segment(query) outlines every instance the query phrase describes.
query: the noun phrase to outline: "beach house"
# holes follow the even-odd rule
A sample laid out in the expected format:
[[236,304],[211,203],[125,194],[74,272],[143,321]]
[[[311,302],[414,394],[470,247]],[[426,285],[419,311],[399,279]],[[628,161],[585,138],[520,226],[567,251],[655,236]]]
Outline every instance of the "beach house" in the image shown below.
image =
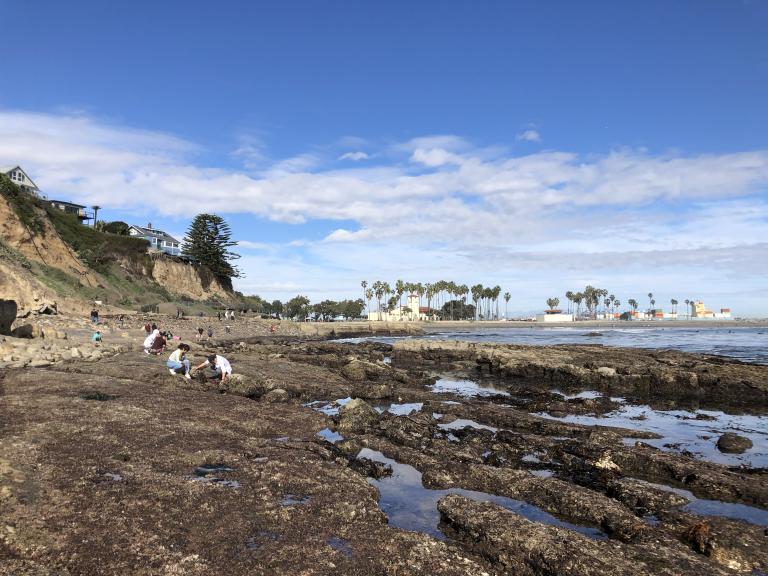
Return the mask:
[[181,256],[181,242],[163,231],[153,228],[151,223],[148,223],[146,227],[131,225],[129,228],[129,235],[147,240],[150,244],[150,251],[160,252],[174,256]]
[[40,190],[34,182],[19,165],[0,169],[0,173],[3,173],[23,191],[36,196],[40,196]]

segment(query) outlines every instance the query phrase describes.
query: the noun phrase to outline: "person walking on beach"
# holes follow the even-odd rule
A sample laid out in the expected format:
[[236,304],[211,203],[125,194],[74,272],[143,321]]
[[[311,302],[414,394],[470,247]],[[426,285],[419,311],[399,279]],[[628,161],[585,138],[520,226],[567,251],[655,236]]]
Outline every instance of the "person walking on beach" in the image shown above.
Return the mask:
[[211,326],[209,326],[207,330],[207,339],[210,340],[213,336],[213,330]]
[[172,375],[183,374],[185,378],[189,380],[191,379],[190,368],[190,360],[185,356],[190,349],[189,345],[182,343],[178,347],[169,357],[167,361],[167,367]]
[[232,367],[228,360],[222,356],[213,354],[215,355],[209,355],[205,361],[191,370],[193,374],[198,370],[205,368],[204,373],[203,373],[206,379],[219,379],[223,382],[232,375]]

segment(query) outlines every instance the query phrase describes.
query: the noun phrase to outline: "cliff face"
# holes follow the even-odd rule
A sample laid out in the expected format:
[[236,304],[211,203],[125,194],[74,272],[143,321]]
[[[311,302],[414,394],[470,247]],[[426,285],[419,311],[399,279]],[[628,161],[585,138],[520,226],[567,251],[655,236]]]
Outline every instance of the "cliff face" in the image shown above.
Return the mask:
[[105,237],[105,244],[127,246],[131,249],[122,254],[101,250],[101,237],[97,238],[97,243],[83,253],[99,263],[101,274],[93,270],[63,238],[78,243],[88,234],[92,236],[97,232],[78,226],[73,222],[67,224],[61,235],[52,221],[42,208],[26,209],[35,213],[35,230],[25,223],[7,198],[0,194],[0,298],[16,300],[20,310],[31,308],[41,301],[58,301],[60,310],[80,313],[91,306],[94,299],[126,308],[167,300],[169,294],[194,300],[215,299],[230,303],[233,297],[219,283],[200,274],[196,268],[174,260],[162,258],[151,259],[134,246],[135,240],[126,238],[124,242],[114,237]]
[[168,259],[161,258],[155,260],[152,272],[152,278],[170,293],[175,295],[188,297],[194,300],[201,300],[216,299],[226,301],[231,300],[231,295],[213,278],[206,287],[196,268],[190,265]]
[[0,196],[0,238],[6,245],[22,254],[28,259],[59,269],[79,279],[80,283],[86,286],[97,286],[100,282],[96,274],[80,261],[76,254],[61,238],[47,218],[41,220],[43,224],[43,230],[41,234],[34,234],[22,223],[5,197]]

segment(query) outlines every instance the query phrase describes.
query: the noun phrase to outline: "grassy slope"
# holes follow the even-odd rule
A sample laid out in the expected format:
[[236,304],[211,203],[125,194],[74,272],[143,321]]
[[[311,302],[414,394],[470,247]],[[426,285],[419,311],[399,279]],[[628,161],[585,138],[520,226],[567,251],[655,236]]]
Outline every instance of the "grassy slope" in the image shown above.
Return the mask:
[[42,234],[45,229],[45,221],[49,220],[63,241],[75,251],[82,262],[101,276],[102,284],[97,287],[83,286],[77,277],[62,270],[37,262],[32,262],[0,240],[0,258],[11,261],[32,271],[40,281],[61,295],[88,300],[98,299],[110,304],[137,308],[151,304],[173,301],[173,297],[151,278],[153,262],[146,252],[148,244],[145,240],[101,232],[90,227],[83,226],[74,215],[67,214],[30,195],[23,193],[4,175],[0,175],[0,192],[9,202],[20,219],[33,234]]

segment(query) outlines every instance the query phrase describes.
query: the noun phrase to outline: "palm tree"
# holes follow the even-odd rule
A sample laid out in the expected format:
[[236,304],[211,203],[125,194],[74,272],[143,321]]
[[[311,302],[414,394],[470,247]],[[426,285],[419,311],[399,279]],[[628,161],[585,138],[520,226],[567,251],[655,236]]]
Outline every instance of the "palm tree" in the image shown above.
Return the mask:
[[555,310],[558,305],[560,301],[558,297],[553,297],[546,300],[546,302],[550,311]]
[[573,295],[573,301],[576,306],[576,313],[577,319],[580,315],[580,310],[581,304],[584,299],[584,294],[580,292],[578,292]]
[[365,280],[364,279],[361,283],[361,286],[364,298],[365,298],[366,292],[366,290],[368,286],[368,282]]
[[630,299],[629,298],[628,303],[632,308],[634,312],[636,312],[639,305],[636,299]]
[[569,303],[568,306],[568,313],[571,313],[571,305],[572,307],[574,293],[571,291],[567,291],[565,295],[565,296]]
[[480,316],[480,301],[482,297],[483,289],[482,284],[475,284],[471,289],[472,298],[475,305],[475,312],[476,320],[478,320]]
[[505,320],[508,320],[508,303],[511,297],[510,293],[509,292],[505,292],[503,298],[504,296],[505,304]]
[[652,308],[655,303],[655,301],[653,298],[653,293],[648,293],[648,297]]
[[670,302],[672,306],[672,312],[676,314],[677,312],[677,308],[678,302],[676,299],[672,298],[670,301]]
[[94,205],[90,207],[94,210],[94,225],[93,223],[94,228],[96,227],[97,219],[97,217],[98,211],[102,208],[98,205]]
[[395,291],[398,297],[399,303],[401,307],[402,305],[402,296],[406,289],[404,281],[400,279],[398,279],[395,284]]
[[501,293],[501,287],[498,285],[493,288],[493,297],[495,301],[496,306],[495,315],[495,319],[498,320],[499,318],[499,297]]
[[687,319],[690,319],[690,302],[692,302],[688,299],[687,299],[684,301],[686,305],[686,313]]
[[365,290],[365,294],[364,295],[367,301],[368,317],[369,321],[370,319],[370,302],[374,295],[374,293],[373,289],[369,288]]
[[616,299],[615,299],[613,303],[614,305],[614,312],[617,308],[618,309],[620,310],[621,304],[620,300]]
[[610,298],[605,298],[604,300],[605,314],[607,317],[609,308],[611,302]]

